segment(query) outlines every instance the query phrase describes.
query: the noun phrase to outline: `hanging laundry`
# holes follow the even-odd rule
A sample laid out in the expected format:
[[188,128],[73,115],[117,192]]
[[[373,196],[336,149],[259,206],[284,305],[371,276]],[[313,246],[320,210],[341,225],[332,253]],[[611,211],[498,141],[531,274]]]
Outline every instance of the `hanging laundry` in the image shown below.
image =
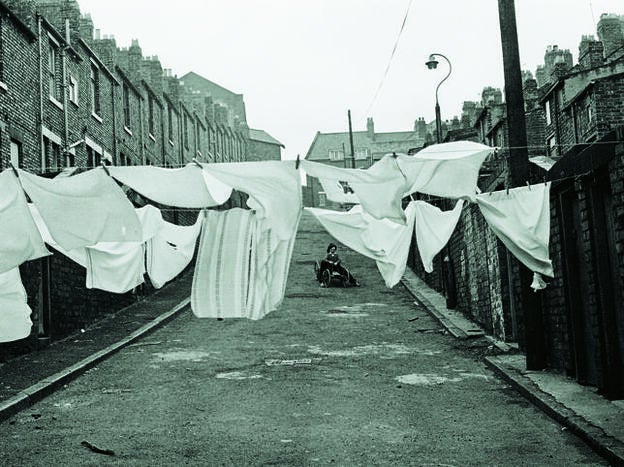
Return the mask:
[[354,191],[347,182],[337,180],[320,178],[319,181],[328,199],[335,202],[350,204],[359,204],[360,202]]
[[101,169],[95,169],[69,177],[50,179],[40,177],[18,169],[20,179],[23,187],[39,210],[53,238],[59,245],[68,250],[95,244],[101,241],[141,241],[141,227],[133,208],[118,184]]
[[256,212],[258,219],[267,220],[267,227],[272,229],[280,239],[289,240],[295,235],[301,212],[301,182],[299,176],[299,171],[294,169],[292,161],[259,161],[255,162],[221,163],[201,164],[204,172],[223,183],[249,195],[247,205]]
[[463,204],[463,200],[458,200],[453,210],[449,211],[442,211],[438,208],[421,200],[414,201],[415,209],[415,232],[418,249],[425,271],[429,273],[433,272],[433,259],[444,247],[448,242],[459,220],[462,210]]
[[347,212],[340,212],[316,208],[304,208],[312,213],[323,226],[335,239],[357,252],[376,261],[377,266],[384,280],[386,287],[391,288],[399,282],[405,270],[410,245],[414,227],[415,213],[414,202],[410,202],[403,213],[407,223],[401,224],[385,219],[376,219],[365,212],[361,206],[355,206]]
[[152,284],[156,288],[160,288],[182,272],[192,260],[204,217],[204,212],[200,211],[196,223],[190,226],[180,226],[162,220],[161,226],[157,233],[146,244],[146,262],[147,272]]
[[477,190],[477,183],[479,171],[486,157],[493,152],[494,148],[479,143],[468,141],[457,141],[428,146],[412,156],[402,155],[398,156],[398,165],[408,181],[408,189],[404,192],[405,195],[416,192],[450,198],[464,198],[473,200]]
[[0,274],[0,342],[9,342],[25,338],[30,335],[32,324],[33,324],[30,318],[31,310],[27,303],[27,296],[21,280],[19,269],[17,267]]
[[283,300],[295,238],[293,237],[289,240],[280,240],[269,230],[263,230],[260,224],[257,224],[252,241],[253,245],[250,268],[250,281],[247,302],[248,319],[260,319],[280,306]]
[[202,227],[191,292],[191,307],[194,314],[201,318],[247,318],[247,299],[249,280],[250,253],[252,246],[252,234],[256,220],[255,215],[252,211],[234,208],[226,211],[206,211]]
[[[354,191],[354,196],[361,205],[364,210],[376,219],[389,219],[401,224],[406,222],[401,204],[401,200],[408,188],[408,182],[401,172],[393,155],[387,155],[367,169],[352,169],[333,167],[325,164],[305,160],[301,160],[301,167],[308,175],[318,178],[324,188],[332,184],[345,183]],[[329,199],[338,202],[343,202],[342,196],[333,198],[331,197],[334,192],[325,190]]]
[[251,265],[246,317],[250,319],[259,319],[277,308],[282,302],[288,275],[292,250],[301,213],[301,183],[298,170],[294,169],[292,161],[263,161],[234,163],[202,164],[204,171],[228,185],[249,195],[247,204],[255,214],[255,226],[253,230],[252,250],[250,255]]
[[2,241],[0,245],[0,274],[9,271],[26,261],[46,256],[51,254],[46,248],[28,209],[25,196],[17,178],[11,170],[5,170],[0,175],[0,237]]
[[143,166],[109,167],[110,175],[152,201],[173,207],[188,208],[203,208],[221,205],[228,200],[231,194],[232,188],[215,179],[202,171],[197,164],[189,164],[184,167],[175,169]]
[[550,182],[526,187],[521,187],[503,191],[480,194],[476,196],[476,201],[486,221],[498,237],[515,257],[532,271],[550,277],[554,277],[552,264],[549,258],[550,212]]
[[144,243],[154,237],[160,230],[164,222],[159,210],[153,206],[149,205],[135,210],[138,219],[142,228],[142,237],[140,241],[132,242],[101,242],[85,248],[65,249],[56,243],[51,236],[43,219],[34,205],[29,205],[32,215],[45,241],[51,246],[80,265],[86,268],[86,288],[95,288],[114,293],[125,293],[144,282],[145,266],[145,248]]

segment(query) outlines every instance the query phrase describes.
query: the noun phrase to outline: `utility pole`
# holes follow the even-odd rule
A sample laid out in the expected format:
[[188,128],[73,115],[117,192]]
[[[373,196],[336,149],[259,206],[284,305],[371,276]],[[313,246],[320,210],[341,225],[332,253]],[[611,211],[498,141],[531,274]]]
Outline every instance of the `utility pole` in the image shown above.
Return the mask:
[[[510,182],[513,187],[524,186],[529,180],[529,163],[528,159],[526,125],[521,72],[518,45],[514,0],[498,0],[499,17],[502,47],[505,85],[505,94],[509,145],[508,154],[508,162]],[[525,333],[526,366],[528,370],[543,370],[546,366],[546,351],[541,300],[541,292],[531,292],[531,272],[524,265],[519,264],[519,273]]]
[[351,114],[350,110],[348,110],[348,114],[349,134],[350,143],[351,157],[351,168],[355,168],[355,158],[354,153],[353,136],[352,129]]

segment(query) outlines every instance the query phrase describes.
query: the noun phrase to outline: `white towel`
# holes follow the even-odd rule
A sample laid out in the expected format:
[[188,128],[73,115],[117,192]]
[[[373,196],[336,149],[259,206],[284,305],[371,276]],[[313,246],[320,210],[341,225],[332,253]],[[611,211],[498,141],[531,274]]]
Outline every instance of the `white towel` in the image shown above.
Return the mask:
[[515,257],[532,271],[550,277],[554,277],[552,265],[549,255],[550,217],[550,182],[546,183],[511,189],[507,192],[501,191],[477,195],[476,201],[489,226]]
[[386,287],[391,288],[399,282],[405,270],[414,225],[415,213],[414,202],[411,202],[404,210],[405,224],[401,224],[385,219],[376,219],[364,212],[361,206],[355,206],[347,212],[339,212],[316,208],[304,208],[315,216],[323,226],[335,239],[357,252],[376,261],[377,266],[384,280]]
[[180,226],[162,220],[161,227],[157,234],[146,243],[146,262],[147,272],[154,287],[160,288],[179,274],[188,266],[192,259],[200,232],[204,215],[203,210],[198,216],[196,223],[190,226]]
[[283,240],[289,240],[295,235],[301,212],[301,181],[299,177],[299,171],[294,169],[294,161],[260,161],[257,162],[219,163],[201,164],[205,173],[217,179],[223,183],[249,195],[247,205],[256,212],[257,217],[262,220],[266,228],[271,228],[278,237]]
[[203,222],[191,293],[191,307],[194,314],[201,318],[247,318],[247,299],[249,275],[250,253],[252,246],[251,240],[256,217],[252,211],[235,208],[227,211],[207,211]]
[[442,211],[438,208],[426,202],[420,200],[415,202],[415,231],[418,249],[425,271],[429,273],[433,271],[433,259],[442,249],[448,242],[458,222],[461,215],[463,204],[463,200],[458,200],[453,210],[449,211]]
[[207,175],[203,175],[201,168],[195,164],[190,164],[184,167],[175,169],[145,166],[110,167],[109,171],[113,177],[147,198],[161,204],[183,208],[200,208],[216,206],[224,203],[230,196],[232,188]]
[[479,143],[468,141],[459,141],[428,146],[412,156],[400,155],[397,160],[402,171],[408,180],[408,189],[405,194],[416,192],[450,198],[464,198],[473,200],[477,189],[477,183],[480,167],[487,156],[493,152],[494,148]]
[[54,240],[66,250],[92,245],[98,242],[127,241],[141,241],[141,227],[133,207],[117,183],[101,169],[94,169],[74,176],[49,179],[37,176],[18,169],[20,179],[25,190],[39,210]]
[[82,248],[66,249],[56,243],[50,234],[45,223],[35,205],[28,205],[45,242],[86,269],[86,287],[99,289],[115,293],[125,293],[144,282],[145,264],[145,256],[144,243],[157,235],[164,223],[160,211],[153,206],[149,205],[135,210],[141,226],[141,241],[131,242],[99,242],[94,245]]
[[20,277],[19,268],[15,268],[0,274],[0,342],[8,342],[22,339],[29,336],[31,331],[32,323],[30,318],[31,310],[27,303],[27,296]]
[[17,178],[11,170],[5,170],[0,175],[0,237],[2,241],[0,245],[0,273],[9,271],[26,261],[50,255],[28,209],[26,199]]
[[[324,164],[305,160],[301,161],[301,168],[310,176],[318,178],[324,187],[332,183],[345,182],[354,191],[354,195],[367,213],[377,219],[389,219],[399,223],[405,223],[404,213],[401,204],[401,199],[408,188],[406,180],[399,169],[396,160],[392,155],[387,155],[367,169],[350,169],[334,167]],[[338,202],[343,202],[342,196],[332,199],[333,190],[327,193],[328,198]]]

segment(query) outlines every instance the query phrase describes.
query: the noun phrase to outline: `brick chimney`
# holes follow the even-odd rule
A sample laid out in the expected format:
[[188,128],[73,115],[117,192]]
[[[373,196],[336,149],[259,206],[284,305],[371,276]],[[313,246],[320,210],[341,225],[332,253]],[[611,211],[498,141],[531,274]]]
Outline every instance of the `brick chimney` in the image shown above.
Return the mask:
[[425,138],[425,137],[427,133],[427,125],[424,118],[420,117],[415,121],[414,126],[414,130],[420,138]]
[[99,57],[102,61],[111,71],[116,63],[117,51],[116,42],[113,36],[105,36],[101,39],[93,41],[93,46]]
[[538,99],[538,85],[536,79],[530,78],[532,79],[526,79],[523,83],[523,93],[525,105],[525,110],[528,111],[535,107]]
[[86,14],[81,16],[80,21],[80,36],[87,44],[92,44],[94,33],[94,25],[90,14]]
[[597,30],[598,36],[604,47],[604,56],[607,62],[619,57],[624,53],[624,33],[623,29],[624,25],[624,16],[620,16],[612,14],[602,14],[598,23]]
[[602,65],[604,61],[604,47],[602,42],[595,40],[594,36],[590,35],[583,35],[579,47],[579,54],[578,63],[580,67],[584,69],[593,68]]
[[566,62],[563,57],[557,56],[553,64],[551,75],[553,79],[553,81],[557,81],[567,74],[569,73],[571,67]]
[[81,30],[81,13],[77,0],[36,0],[37,5],[37,9],[47,21],[49,21],[64,37],[66,33],[65,28],[66,21],[68,22],[70,39],[73,43],[80,36]]
[[374,122],[372,117],[368,117],[367,120],[367,134],[368,138],[374,141],[375,139]]
[[140,78],[141,64],[143,59],[142,55],[142,51],[139,45],[138,39],[132,39],[131,45],[128,49],[128,71],[134,80],[139,80]]
[[33,31],[36,31],[37,21],[36,19],[37,7],[35,0],[4,0],[4,4],[25,24]]

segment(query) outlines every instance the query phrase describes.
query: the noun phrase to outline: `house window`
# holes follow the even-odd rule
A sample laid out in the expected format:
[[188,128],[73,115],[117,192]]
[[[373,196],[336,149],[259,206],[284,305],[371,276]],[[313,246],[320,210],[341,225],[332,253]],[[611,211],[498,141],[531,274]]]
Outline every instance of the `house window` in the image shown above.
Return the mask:
[[329,150],[329,157],[330,161],[337,161],[344,160],[344,152],[341,150]]
[[130,114],[130,104],[129,87],[127,83],[123,82],[122,88],[123,110],[124,120],[124,124],[126,128],[130,128],[131,123]]
[[148,99],[148,121],[149,133],[153,135],[154,135],[155,131],[154,130],[155,125],[154,120],[155,120],[154,115],[154,100],[152,96],[150,95]]
[[188,118],[186,114],[185,113],[183,120],[183,127],[184,147],[187,149],[189,149],[188,127]]
[[87,167],[89,168],[93,168],[101,165],[101,155],[97,152],[91,147],[87,145]]
[[45,165],[46,169],[53,171],[60,169],[62,165],[61,156],[61,149],[60,145],[46,137],[43,137],[43,145]]
[[99,69],[96,64],[91,64],[90,76],[91,80],[91,110],[93,114],[99,115],[101,110],[100,103],[100,73]]
[[588,98],[588,101],[586,105],[586,112],[588,125],[591,125],[593,122],[594,118],[594,114],[592,108],[591,103]]
[[78,93],[79,89],[78,85],[78,81],[74,76],[70,76],[69,79],[69,84],[68,88],[69,92],[69,97],[70,101],[77,105],[78,105]]
[[359,148],[361,149],[356,149],[355,154],[355,159],[360,160],[364,160],[369,158],[370,154],[371,154],[369,149],[367,148]]
[[551,157],[557,157],[558,155],[557,147],[555,137],[553,136],[547,140],[549,155]]
[[174,141],[174,132],[173,127],[174,129],[173,120],[173,113],[171,105],[167,105],[168,125],[168,137],[170,141]]
[[23,162],[23,156],[22,143],[14,139],[10,139],[10,160],[12,165],[16,168],[22,166]]
[[547,125],[551,125],[552,121],[551,116],[551,110],[550,101],[546,101],[545,104],[545,111],[546,123]]
[[59,83],[59,67],[58,46],[54,41],[49,41],[48,58],[48,76],[49,92],[49,96],[58,102],[60,100]]

